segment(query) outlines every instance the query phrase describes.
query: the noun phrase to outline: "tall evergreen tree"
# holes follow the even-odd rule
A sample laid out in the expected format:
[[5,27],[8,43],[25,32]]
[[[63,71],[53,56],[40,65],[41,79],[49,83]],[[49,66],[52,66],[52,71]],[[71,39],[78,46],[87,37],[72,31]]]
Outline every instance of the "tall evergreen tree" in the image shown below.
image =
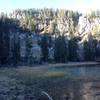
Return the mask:
[[68,46],[69,52],[69,58],[68,56],[69,60],[70,61],[77,61],[77,55],[78,43],[77,45],[78,41],[78,38],[76,37],[72,38],[69,40]]
[[20,44],[19,37],[19,33],[15,33],[13,39],[14,37],[14,39],[13,43],[14,41],[13,45],[14,43],[13,50],[13,64],[16,66],[20,60],[20,46],[19,42]]
[[55,39],[54,50],[54,57],[56,62],[66,62],[67,60],[68,54],[67,41],[66,41],[64,36],[59,36],[59,37]]
[[42,56],[42,60],[44,61],[48,61],[48,58],[49,54],[48,56],[49,52],[49,46],[48,35],[43,35],[41,39],[40,46],[41,46]]
[[26,53],[27,61],[29,65],[33,64],[34,60],[33,55],[33,49],[32,51],[33,45],[33,37],[32,33],[27,33],[26,42]]
[[86,61],[91,61],[96,59],[96,41],[95,40],[92,40],[84,42],[84,56]]
[[7,64],[8,63],[9,51],[9,20],[10,19],[6,18],[3,17],[0,21],[0,54],[1,64]]

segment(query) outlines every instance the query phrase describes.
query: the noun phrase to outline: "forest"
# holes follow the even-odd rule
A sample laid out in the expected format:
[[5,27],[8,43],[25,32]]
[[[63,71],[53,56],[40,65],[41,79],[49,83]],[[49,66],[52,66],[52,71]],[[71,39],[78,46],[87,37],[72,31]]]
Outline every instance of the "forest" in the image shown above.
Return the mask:
[[45,63],[45,62],[52,63],[60,63],[73,62],[92,61],[96,61],[100,60],[100,11],[92,11],[91,13],[85,14],[84,15],[80,13],[69,10],[59,9],[55,9],[57,10],[45,8],[43,9],[34,9],[22,10],[18,9],[13,11],[13,12],[8,15],[3,13],[1,13],[0,18],[0,65],[12,65],[10,64],[17,65],[21,64],[28,65],[26,64],[32,65],[30,64]]

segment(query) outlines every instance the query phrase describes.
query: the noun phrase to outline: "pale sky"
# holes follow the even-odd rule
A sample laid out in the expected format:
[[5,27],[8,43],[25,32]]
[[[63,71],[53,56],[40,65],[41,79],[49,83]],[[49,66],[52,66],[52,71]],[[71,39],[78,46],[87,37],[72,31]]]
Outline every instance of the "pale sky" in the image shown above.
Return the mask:
[[43,7],[48,8],[52,8],[57,9],[55,8],[62,9],[77,10],[81,12],[87,12],[89,10],[95,10],[99,9],[100,11],[100,0],[0,0],[0,12],[4,12],[7,13],[11,12],[15,9],[21,9],[36,8],[45,8]]

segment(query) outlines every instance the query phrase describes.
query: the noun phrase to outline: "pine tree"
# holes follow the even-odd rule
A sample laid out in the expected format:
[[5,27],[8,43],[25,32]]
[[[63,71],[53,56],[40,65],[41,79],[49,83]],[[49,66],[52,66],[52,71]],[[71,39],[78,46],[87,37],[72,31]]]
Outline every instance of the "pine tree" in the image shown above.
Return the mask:
[[69,61],[77,61],[77,56],[78,58],[77,52],[78,46],[77,42],[78,44],[78,38],[76,37],[72,38],[71,38],[68,43],[69,55]]
[[64,36],[59,36],[59,37],[55,39],[54,50],[54,55],[55,61],[60,63],[61,62],[66,62],[67,61],[68,53],[67,43],[66,42],[68,41],[66,41]]
[[43,35],[41,39],[40,45],[41,47],[42,56],[42,60],[46,62],[47,60],[48,62],[48,58],[49,54],[48,56],[49,52],[49,46],[48,35]]
[[33,49],[33,37],[32,33],[27,33],[26,42],[26,55],[28,64],[30,65],[34,63],[33,52],[32,47]]

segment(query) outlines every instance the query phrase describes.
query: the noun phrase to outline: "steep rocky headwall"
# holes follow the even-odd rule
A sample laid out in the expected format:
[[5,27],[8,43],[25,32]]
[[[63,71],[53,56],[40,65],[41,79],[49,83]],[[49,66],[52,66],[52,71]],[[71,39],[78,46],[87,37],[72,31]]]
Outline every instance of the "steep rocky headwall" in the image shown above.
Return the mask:
[[[77,12],[70,11],[66,10],[61,10],[45,9],[31,9],[27,10],[15,10],[10,16],[10,18],[15,18],[19,20],[20,21],[20,25],[26,27],[30,29],[30,25],[34,25],[34,30],[38,30],[39,33],[48,33],[52,34],[57,33],[64,34],[68,36],[72,36],[72,35],[76,36],[80,36],[82,38],[82,42],[83,41],[87,39],[89,34],[91,34],[95,36],[95,35],[100,33],[100,15],[94,15],[93,17],[92,13],[92,11],[90,15],[88,15],[82,14],[82,15]],[[40,30],[42,31],[39,31]]]

